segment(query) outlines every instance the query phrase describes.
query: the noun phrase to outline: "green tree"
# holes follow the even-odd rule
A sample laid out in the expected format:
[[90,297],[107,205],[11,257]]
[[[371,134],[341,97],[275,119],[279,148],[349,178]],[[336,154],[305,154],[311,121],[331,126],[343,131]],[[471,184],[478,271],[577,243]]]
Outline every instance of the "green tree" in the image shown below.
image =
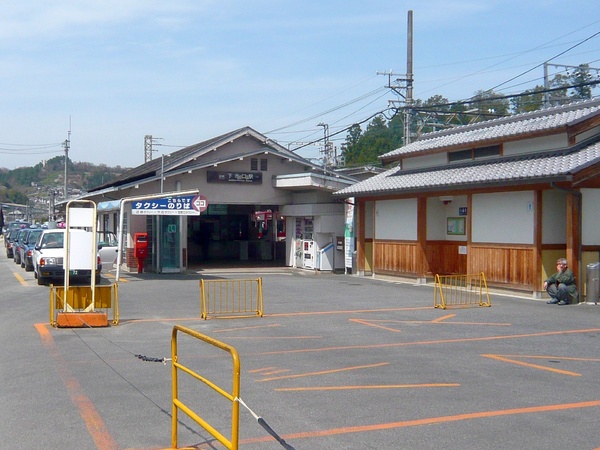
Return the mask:
[[346,166],[351,166],[355,165],[354,162],[358,158],[360,151],[359,143],[362,136],[362,130],[359,124],[353,124],[349,129],[347,133],[345,142],[341,146],[341,152],[342,158]]
[[537,86],[532,89],[527,90],[522,94],[527,94],[517,97],[510,98],[511,110],[514,114],[524,113],[538,110],[543,107],[544,99],[543,86]]
[[509,115],[509,109],[510,105],[508,100],[503,98],[499,95],[490,90],[491,91],[486,91],[478,90],[468,103],[470,109],[477,109],[481,114]]
[[590,99],[592,98],[592,86],[588,85],[583,85],[590,80],[591,76],[589,68],[589,64],[581,64],[574,72],[571,77],[572,85],[574,85],[570,94],[570,97],[575,100]]

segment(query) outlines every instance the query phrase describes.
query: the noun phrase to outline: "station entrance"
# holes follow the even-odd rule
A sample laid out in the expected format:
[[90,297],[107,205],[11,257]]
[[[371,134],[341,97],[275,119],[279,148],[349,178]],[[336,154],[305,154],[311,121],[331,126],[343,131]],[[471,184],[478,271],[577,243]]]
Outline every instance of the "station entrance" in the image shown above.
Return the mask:
[[277,215],[278,207],[273,205],[245,205],[209,204],[208,209],[200,215],[187,218],[187,252],[188,266],[220,262],[278,262],[285,263],[285,221]]

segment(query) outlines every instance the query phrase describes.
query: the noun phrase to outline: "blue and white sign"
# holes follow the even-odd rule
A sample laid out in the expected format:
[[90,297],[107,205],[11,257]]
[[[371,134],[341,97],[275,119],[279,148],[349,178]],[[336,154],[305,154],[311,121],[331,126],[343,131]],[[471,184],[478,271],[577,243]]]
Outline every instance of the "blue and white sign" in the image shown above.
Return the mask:
[[144,200],[137,200],[132,202],[132,215],[198,215],[208,207],[208,202],[205,196],[199,195],[191,195],[187,196],[176,196]]

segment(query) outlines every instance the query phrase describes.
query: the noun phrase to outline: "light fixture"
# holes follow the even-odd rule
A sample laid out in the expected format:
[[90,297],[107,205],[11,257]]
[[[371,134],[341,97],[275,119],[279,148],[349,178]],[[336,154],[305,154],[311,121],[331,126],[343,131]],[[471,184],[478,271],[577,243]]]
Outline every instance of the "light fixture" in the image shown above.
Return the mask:
[[440,196],[439,199],[445,205],[447,205],[453,201],[453,196]]

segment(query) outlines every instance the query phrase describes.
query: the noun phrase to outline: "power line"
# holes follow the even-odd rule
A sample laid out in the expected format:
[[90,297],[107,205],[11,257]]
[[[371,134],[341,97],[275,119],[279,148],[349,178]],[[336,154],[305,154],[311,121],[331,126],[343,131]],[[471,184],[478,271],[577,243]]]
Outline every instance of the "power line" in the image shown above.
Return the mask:
[[600,35],[600,31],[590,36],[565,50],[552,57],[541,63],[525,71],[520,74],[513,77],[508,80],[493,87],[484,92],[490,92],[497,88],[514,80],[542,66],[550,61],[563,55],[573,49],[579,46],[597,36]]

